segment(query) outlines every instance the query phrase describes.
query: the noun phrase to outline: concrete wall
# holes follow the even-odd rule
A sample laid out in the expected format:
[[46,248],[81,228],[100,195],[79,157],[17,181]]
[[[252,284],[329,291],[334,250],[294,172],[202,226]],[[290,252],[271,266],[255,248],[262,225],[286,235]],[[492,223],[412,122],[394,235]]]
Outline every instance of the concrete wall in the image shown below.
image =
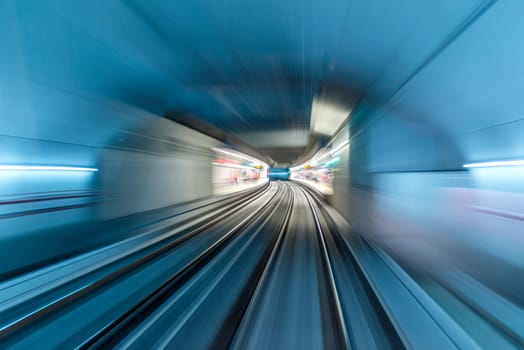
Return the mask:
[[138,133],[122,131],[115,135],[111,145],[100,152],[100,170],[98,186],[104,197],[99,208],[99,219],[107,219],[141,212],[212,195],[212,168],[213,154],[211,148],[221,145],[218,141],[181,125],[159,118],[145,127],[141,126]]

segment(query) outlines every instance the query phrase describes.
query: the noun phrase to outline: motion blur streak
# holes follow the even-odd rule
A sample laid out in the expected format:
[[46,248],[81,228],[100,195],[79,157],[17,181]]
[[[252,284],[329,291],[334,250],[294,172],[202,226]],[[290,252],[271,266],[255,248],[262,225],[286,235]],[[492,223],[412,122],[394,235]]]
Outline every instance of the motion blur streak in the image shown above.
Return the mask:
[[524,160],[513,160],[511,161],[502,161],[484,162],[467,164],[463,165],[465,168],[469,168],[490,167],[511,166],[524,166]]
[[28,170],[51,171],[83,171],[94,172],[99,170],[95,168],[77,167],[54,166],[34,166],[14,165],[0,165],[0,170]]
[[0,349],[421,349],[524,349],[524,40],[524,0],[330,0],[211,1],[142,0],[40,1],[1,0],[0,7]]

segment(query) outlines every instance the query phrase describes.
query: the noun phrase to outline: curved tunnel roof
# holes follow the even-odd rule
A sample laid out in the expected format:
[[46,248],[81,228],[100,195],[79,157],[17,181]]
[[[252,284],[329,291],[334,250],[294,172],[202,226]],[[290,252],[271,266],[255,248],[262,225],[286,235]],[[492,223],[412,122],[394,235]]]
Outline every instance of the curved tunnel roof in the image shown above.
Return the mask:
[[[305,0],[231,1],[99,1],[84,2],[47,1],[43,2],[3,1],[1,6],[0,19],[7,29],[0,44],[1,52],[9,54],[1,66],[3,107],[13,119],[5,126],[7,134],[94,145],[105,144],[115,129],[140,119],[188,113],[234,135],[282,164],[293,162],[310,147],[318,132],[313,124],[315,103],[345,110],[346,118],[357,116],[358,106],[368,103],[380,106],[381,111],[358,115],[369,123],[393,109],[402,111],[403,118],[425,120],[445,134],[458,135],[513,120],[520,104],[507,102],[511,82],[495,87],[491,84],[498,74],[509,74],[508,68],[521,72],[524,51],[509,43],[508,32],[523,31],[524,22],[510,16],[514,10],[506,2],[471,0],[458,2],[450,0],[429,3],[411,0],[394,1],[340,0],[326,2]],[[60,133],[62,125],[84,132]],[[463,149],[477,145],[474,137],[466,140]],[[491,33],[491,42],[484,42],[487,32]],[[494,49],[504,60],[495,59]],[[67,102],[61,97],[68,94]]]

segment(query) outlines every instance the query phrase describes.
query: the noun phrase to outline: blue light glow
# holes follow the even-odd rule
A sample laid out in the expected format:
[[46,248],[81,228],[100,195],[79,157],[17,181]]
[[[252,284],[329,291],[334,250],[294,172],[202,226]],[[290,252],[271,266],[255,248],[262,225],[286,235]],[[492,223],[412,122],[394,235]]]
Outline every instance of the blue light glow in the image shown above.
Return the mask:
[[95,172],[99,170],[97,168],[85,167],[60,166],[35,165],[0,165],[0,170],[15,171],[72,171],[91,172]]
[[339,161],[340,159],[340,157],[337,157],[325,163],[325,165],[326,167],[330,165]]

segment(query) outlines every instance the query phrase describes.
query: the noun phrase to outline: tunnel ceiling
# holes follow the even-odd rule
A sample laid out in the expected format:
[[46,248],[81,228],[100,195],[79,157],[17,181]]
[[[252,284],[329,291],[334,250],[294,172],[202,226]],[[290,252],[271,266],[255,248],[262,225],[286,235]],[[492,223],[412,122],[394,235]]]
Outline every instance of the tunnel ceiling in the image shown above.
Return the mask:
[[[71,2],[49,0],[44,2],[5,1],[2,6],[15,16],[0,18],[6,25],[6,40],[1,44],[4,52],[11,52],[13,57],[2,69],[3,77],[15,79],[23,77],[41,86],[49,86],[81,96],[126,104],[163,117],[166,111],[190,114],[231,133],[283,164],[291,163],[305,151],[311,136],[310,120],[313,100],[327,91],[336,91],[336,98],[329,103],[350,105],[367,96],[386,98],[402,85],[484,2],[471,0],[464,1],[446,0],[430,3],[411,0],[392,1],[380,0],[346,0],[322,1],[305,0],[229,1],[104,0]],[[85,119],[97,122],[96,117],[90,116]]]

